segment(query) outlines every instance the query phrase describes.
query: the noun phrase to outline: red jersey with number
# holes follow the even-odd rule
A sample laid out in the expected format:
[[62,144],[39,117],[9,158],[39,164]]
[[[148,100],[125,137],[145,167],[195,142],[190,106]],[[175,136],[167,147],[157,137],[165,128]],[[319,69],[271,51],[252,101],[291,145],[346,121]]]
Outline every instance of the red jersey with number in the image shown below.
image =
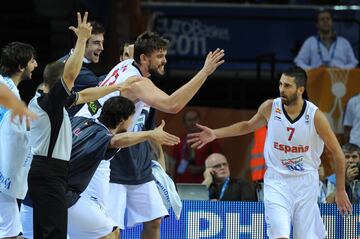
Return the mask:
[[278,172],[283,174],[296,175],[308,173],[308,172],[317,170],[320,164],[320,157],[323,151],[324,143],[316,131],[314,121],[315,113],[318,108],[311,102],[304,100],[304,104],[300,114],[297,118],[292,120],[286,112],[282,103],[281,98],[276,98],[273,102],[270,118],[268,120],[268,128],[264,151],[264,155],[267,167]]

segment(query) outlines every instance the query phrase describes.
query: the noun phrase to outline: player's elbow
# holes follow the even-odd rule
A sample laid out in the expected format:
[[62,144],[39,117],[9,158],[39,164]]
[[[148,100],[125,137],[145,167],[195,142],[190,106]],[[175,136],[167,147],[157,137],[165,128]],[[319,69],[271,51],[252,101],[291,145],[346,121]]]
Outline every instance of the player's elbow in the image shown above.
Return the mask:
[[169,113],[175,114],[179,113],[182,109],[183,107],[180,105],[176,103],[174,103],[170,105],[169,110],[168,108]]

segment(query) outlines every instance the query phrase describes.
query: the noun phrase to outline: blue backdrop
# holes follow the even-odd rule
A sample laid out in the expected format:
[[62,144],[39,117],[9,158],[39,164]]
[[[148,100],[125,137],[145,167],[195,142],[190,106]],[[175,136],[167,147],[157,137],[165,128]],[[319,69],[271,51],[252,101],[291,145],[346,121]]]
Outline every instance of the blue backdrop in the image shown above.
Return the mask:
[[[143,10],[152,12],[151,28],[170,40],[169,57],[169,68],[176,69],[199,69],[207,52],[216,48],[224,48],[226,52],[226,64],[221,66],[221,70],[254,70],[259,57],[268,61],[270,55],[274,58],[277,70],[281,70],[291,64],[299,49],[306,38],[317,33],[315,17],[319,8],[311,7],[270,7],[249,5],[211,4],[176,4],[150,3],[143,5]],[[360,11],[347,8],[332,10],[335,19],[334,24],[335,29],[338,34],[347,38],[353,46],[356,56],[358,56],[359,48],[360,24],[359,19]],[[269,63],[262,66],[266,69],[270,67]]]

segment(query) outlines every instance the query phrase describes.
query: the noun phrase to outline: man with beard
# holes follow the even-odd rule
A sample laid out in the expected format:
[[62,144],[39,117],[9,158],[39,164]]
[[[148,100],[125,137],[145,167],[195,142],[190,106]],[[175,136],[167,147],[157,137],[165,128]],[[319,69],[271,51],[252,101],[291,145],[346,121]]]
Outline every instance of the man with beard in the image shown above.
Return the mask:
[[[185,106],[200,88],[205,81],[223,62],[224,51],[219,49],[209,53],[202,69],[187,83],[170,95],[157,88],[148,77],[152,75],[163,75],[166,62],[166,57],[168,44],[167,40],[152,32],[145,32],[138,37],[134,45],[134,59],[125,60],[113,68],[100,86],[104,86],[122,82],[126,80],[139,77],[143,80],[132,85],[131,92],[126,96],[135,99],[136,111],[129,131],[144,131],[147,117],[151,107],[169,113],[177,113]],[[118,223],[121,229],[125,228],[125,221],[127,221],[127,226],[133,226],[140,223],[145,223],[141,238],[149,238],[153,239],[160,238],[160,229],[161,217],[169,214],[163,204],[159,192],[153,179],[151,165],[152,156],[148,144],[141,143],[137,145],[120,150],[111,162],[110,188],[109,199],[103,198],[98,200],[108,201],[106,206],[110,216]],[[100,108],[107,99],[118,94],[111,94],[87,105],[83,106],[76,116],[95,117],[99,114]],[[104,177],[96,177],[100,180],[106,178],[108,167],[103,160],[98,169],[97,176],[100,169],[103,173]],[[95,186],[103,184],[92,181],[86,190],[92,191],[96,194],[96,190],[104,190]],[[127,209],[127,219],[125,220],[125,209]]]
[[[75,92],[79,92],[84,89],[97,86],[101,80],[89,67],[92,64],[97,64],[100,59],[100,55],[104,49],[103,45],[104,43],[104,38],[105,30],[103,26],[99,23],[95,21],[91,21],[90,24],[92,27],[92,32],[90,37],[86,43],[85,53],[83,59],[83,64],[79,74],[75,81],[73,89]],[[80,104],[75,106],[74,106],[67,109],[70,117],[74,116],[81,108],[85,104]],[[74,49],[72,49],[69,54],[61,58],[60,61],[66,61],[72,53],[73,53]]]
[[319,181],[318,168],[320,164],[320,157],[325,143],[333,155],[336,163],[337,186],[336,193],[336,203],[342,215],[346,215],[352,212],[351,204],[345,190],[345,158],[340,146],[324,114],[312,103],[303,99],[307,78],[306,72],[298,67],[293,67],[286,70],[282,75],[279,82],[280,97],[265,101],[259,108],[256,114],[248,121],[242,121],[226,127],[213,130],[201,125],[197,126],[203,130],[199,133],[189,134],[189,140],[193,147],[200,148],[215,139],[246,134],[266,125],[268,128],[264,153],[267,169],[264,179],[264,199],[267,228],[267,235],[271,238],[290,238],[290,225],[293,225],[293,238],[325,238],[326,232],[320,214],[317,202]]
[[[24,121],[20,125],[18,120],[12,121],[11,112],[9,109],[0,106],[0,175],[1,179],[0,188],[0,238],[16,238],[22,230],[17,202],[16,198],[23,199],[27,191],[27,187],[26,183],[29,164],[28,156],[30,152],[29,140],[27,134],[27,126]],[[29,44],[18,42],[13,42],[6,45],[1,51],[0,71],[1,77],[0,82],[6,85],[19,100],[20,98],[18,89],[18,85],[22,80],[31,79],[33,70],[37,67],[37,63],[35,59],[36,55],[35,49]]]
[[328,10],[322,10],[317,15],[317,22],[316,26],[318,29],[318,34],[314,36],[310,36],[303,44],[298,54],[294,60],[295,64],[305,69],[321,67],[355,68],[359,62],[355,57],[352,47],[348,40],[343,37],[337,35],[333,28],[333,18],[331,14]]

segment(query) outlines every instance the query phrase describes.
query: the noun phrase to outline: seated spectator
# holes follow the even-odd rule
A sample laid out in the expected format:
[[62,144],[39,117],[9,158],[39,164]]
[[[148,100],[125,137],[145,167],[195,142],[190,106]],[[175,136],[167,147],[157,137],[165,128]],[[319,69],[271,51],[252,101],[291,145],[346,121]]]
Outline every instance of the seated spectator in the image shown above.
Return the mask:
[[210,200],[217,201],[257,201],[254,185],[250,182],[244,180],[231,178],[230,175],[229,165],[225,156],[218,153],[214,153],[207,157],[205,163],[206,169],[203,174],[204,176],[204,181],[201,183],[204,184],[208,187],[209,191],[209,196]]
[[352,203],[359,203],[360,201],[360,174],[359,170],[360,164],[360,148],[356,145],[348,143],[344,145],[343,149],[344,151],[347,164],[346,167],[346,187],[349,198]]
[[210,154],[215,153],[220,153],[221,149],[217,139],[212,142],[199,149],[192,148],[187,142],[187,134],[192,133],[200,131],[195,124],[200,123],[200,115],[198,111],[190,110],[184,113],[183,122],[185,127],[187,131],[180,139],[181,139],[180,143],[173,148],[173,157],[175,162],[172,164],[172,168],[170,171],[176,183],[201,183],[203,178],[202,175],[205,169],[205,160]]
[[325,173],[323,165],[320,165],[319,170],[318,168],[319,178],[319,190],[318,203],[326,203],[326,194],[327,190],[326,183],[327,180],[325,176]]
[[304,42],[298,54],[294,60],[295,64],[304,69],[323,67],[335,67],[348,69],[349,68],[355,68],[359,61],[355,58],[353,50],[348,40],[343,37],[337,35],[333,28],[333,19],[331,13],[327,10],[323,10],[318,13],[316,26],[318,29],[318,34],[310,37]]
[[[360,174],[359,170],[360,164],[360,148],[354,144],[348,143],[344,145],[343,144],[342,149],[345,155],[346,163],[346,171],[345,175],[346,179],[346,190],[349,197],[351,203],[360,203]],[[335,192],[334,187],[335,189],[336,178],[332,175],[328,177],[328,189],[327,195],[326,202],[331,203],[335,203]]]
[[360,146],[360,94],[358,94],[350,98],[347,104],[343,123],[344,125],[344,141],[349,143],[356,144],[359,148]]

